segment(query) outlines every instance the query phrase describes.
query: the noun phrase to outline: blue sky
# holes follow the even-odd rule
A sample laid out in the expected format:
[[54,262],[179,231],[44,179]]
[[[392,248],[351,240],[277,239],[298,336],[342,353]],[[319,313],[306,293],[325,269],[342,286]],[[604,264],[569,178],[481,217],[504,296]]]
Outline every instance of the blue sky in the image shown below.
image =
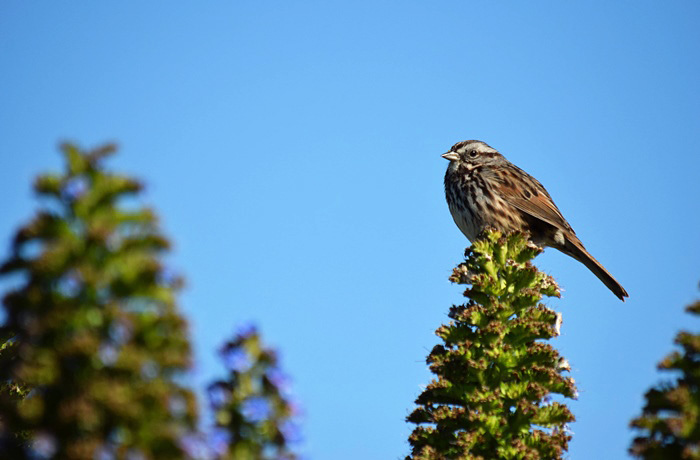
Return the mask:
[[660,378],[654,366],[666,354],[679,327],[698,329],[682,309],[698,296],[700,127],[700,3],[690,1],[490,2],[355,1],[349,2],[308,1],[290,2],[3,2],[0,6],[0,254],[7,254],[11,234],[37,207],[28,186],[38,172],[61,168],[58,141],[71,140],[88,147],[115,140],[122,148],[110,165],[146,181],[145,202],[156,208],[175,247],[169,264],[188,277],[180,305],[190,319],[198,364],[193,380],[199,387],[222,373],[214,351],[243,322],[256,321],[268,343],[278,348],[305,412],[303,451],[312,459],[398,459],[408,453],[406,416],[430,376],[423,359],[438,340],[433,334],[463,290],[446,280],[468,243],[451,220],[441,184],[447,162],[439,157],[455,142],[472,138],[486,141],[545,185],[586,246],[631,293],[624,305],[578,262],[550,249],[536,261],[539,268],[555,276],[565,290],[563,298],[546,303],[564,314],[562,336],[553,343],[571,363],[581,397],[569,405],[579,421],[573,424],[569,458],[624,459],[631,436],[628,421],[640,411],[643,393]]

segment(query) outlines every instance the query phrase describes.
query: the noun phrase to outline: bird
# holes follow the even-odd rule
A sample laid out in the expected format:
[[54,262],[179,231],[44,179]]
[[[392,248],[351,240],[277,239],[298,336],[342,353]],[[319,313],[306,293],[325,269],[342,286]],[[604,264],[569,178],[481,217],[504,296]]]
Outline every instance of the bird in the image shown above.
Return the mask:
[[502,231],[519,231],[529,234],[531,241],[539,246],[552,247],[582,263],[596,276],[623,302],[629,295],[619,282],[587,251],[542,184],[536,179],[509,161],[499,152],[484,142],[477,140],[465,140],[455,144],[441,156],[449,161],[444,182],[447,203],[451,214],[458,228],[472,243],[487,226]]

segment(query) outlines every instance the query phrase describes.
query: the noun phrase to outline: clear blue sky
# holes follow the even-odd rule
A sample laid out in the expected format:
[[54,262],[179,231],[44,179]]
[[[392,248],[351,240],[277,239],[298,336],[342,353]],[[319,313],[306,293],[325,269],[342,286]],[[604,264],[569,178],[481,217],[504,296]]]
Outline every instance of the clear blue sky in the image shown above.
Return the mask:
[[565,290],[563,298],[547,303],[564,314],[562,336],[553,343],[570,360],[581,398],[570,405],[577,420],[569,458],[627,459],[629,420],[641,410],[642,394],[660,378],[655,369],[680,327],[700,328],[681,311],[697,295],[700,276],[700,130],[700,3],[692,1],[487,2],[449,1],[26,2],[6,0],[0,6],[0,254],[7,255],[11,233],[37,209],[29,187],[36,173],[61,166],[57,142],[71,139],[88,148],[114,139],[122,149],[110,165],[146,180],[145,202],[156,208],[175,249],[169,263],[189,280],[180,302],[191,323],[198,364],[194,380],[200,387],[221,372],[214,350],[245,320],[258,323],[266,341],[278,348],[305,412],[303,449],[309,459],[397,459],[408,453],[406,416],[430,375],[423,360],[438,339],[433,335],[452,303],[462,303],[461,289],[446,280],[468,243],[451,220],[444,198],[442,181],[447,162],[439,157],[456,141],[475,138],[486,141],[544,183],[584,243],[631,293],[623,305],[582,265],[552,249],[536,260],[540,268],[555,276]]

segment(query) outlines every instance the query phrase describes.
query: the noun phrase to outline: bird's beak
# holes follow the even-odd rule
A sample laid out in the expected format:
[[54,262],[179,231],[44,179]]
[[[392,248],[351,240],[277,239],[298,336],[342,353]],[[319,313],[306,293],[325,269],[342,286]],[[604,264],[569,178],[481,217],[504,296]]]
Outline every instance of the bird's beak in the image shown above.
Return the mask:
[[459,155],[455,152],[448,152],[441,155],[441,157],[451,161],[455,161],[459,159]]

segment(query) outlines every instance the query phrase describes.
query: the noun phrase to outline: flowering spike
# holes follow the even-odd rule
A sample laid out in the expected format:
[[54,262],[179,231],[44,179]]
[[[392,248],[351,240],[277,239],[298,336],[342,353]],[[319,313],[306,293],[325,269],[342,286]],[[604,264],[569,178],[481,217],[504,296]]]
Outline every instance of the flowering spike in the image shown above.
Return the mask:
[[193,430],[197,411],[193,394],[177,382],[190,365],[191,352],[184,318],[180,314],[174,299],[180,278],[168,275],[159,258],[169,243],[160,233],[154,212],[120,208],[120,198],[138,191],[138,183],[132,179],[107,173],[99,160],[113,150],[112,146],[86,153],[74,145],[65,145],[66,170],[63,174],[43,175],[35,183],[36,191],[56,202],[51,211],[45,209],[16,233],[10,258],[0,267],[0,274],[24,274],[24,284],[6,294],[3,300],[5,322],[0,329],[0,351],[0,409],[0,458],[65,458],[78,459],[111,458],[177,459],[187,457],[180,443],[186,433]]
[[229,372],[227,379],[214,382],[209,387],[210,402],[215,415],[216,429],[225,434],[226,441],[218,458],[225,459],[281,459],[292,460],[297,457],[290,448],[290,444],[296,442],[299,435],[296,418],[298,410],[289,400],[289,378],[278,368],[277,357],[274,351],[264,347],[255,328],[247,328],[238,333],[234,339],[226,343],[222,348],[220,354]]
[[569,370],[568,363],[548,344],[541,341],[557,336],[561,317],[539,303],[543,295],[559,296],[557,284],[528,262],[542,250],[529,243],[525,235],[518,233],[504,234],[489,228],[465,253],[466,261],[454,269],[451,280],[459,284],[470,284],[464,295],[471,300],[464,305],[452,307],[449,315],[451,322],[435,331],[444,342],[432,350],[427,359],[435,378],[416,400],[417,407],[406,420],[417,425],[409,439],[413,452],[406,458],[418,460],[499,458],[504,459],[541,458],[559,459],[567,449],[570,437],[565,425],[575,419],[564,404],[550,401],[550,395],[559,394],[568,398],[576,398],[574,379],[561,375]]
[[[645,459],[700,459],[700,335],[681,330],[676,337],[675,342],[682,350],[673,352],[660,362],[658,368],[665,371],[674,371],[680,376],[673,382],[666,382],[648,391],[645,396],[646,402],[642,415],[631,422],[631,426],[643,433],[634,439],[630,451],[633,456]],[[700,300],[685,309],[694,316],[700,315]]]

